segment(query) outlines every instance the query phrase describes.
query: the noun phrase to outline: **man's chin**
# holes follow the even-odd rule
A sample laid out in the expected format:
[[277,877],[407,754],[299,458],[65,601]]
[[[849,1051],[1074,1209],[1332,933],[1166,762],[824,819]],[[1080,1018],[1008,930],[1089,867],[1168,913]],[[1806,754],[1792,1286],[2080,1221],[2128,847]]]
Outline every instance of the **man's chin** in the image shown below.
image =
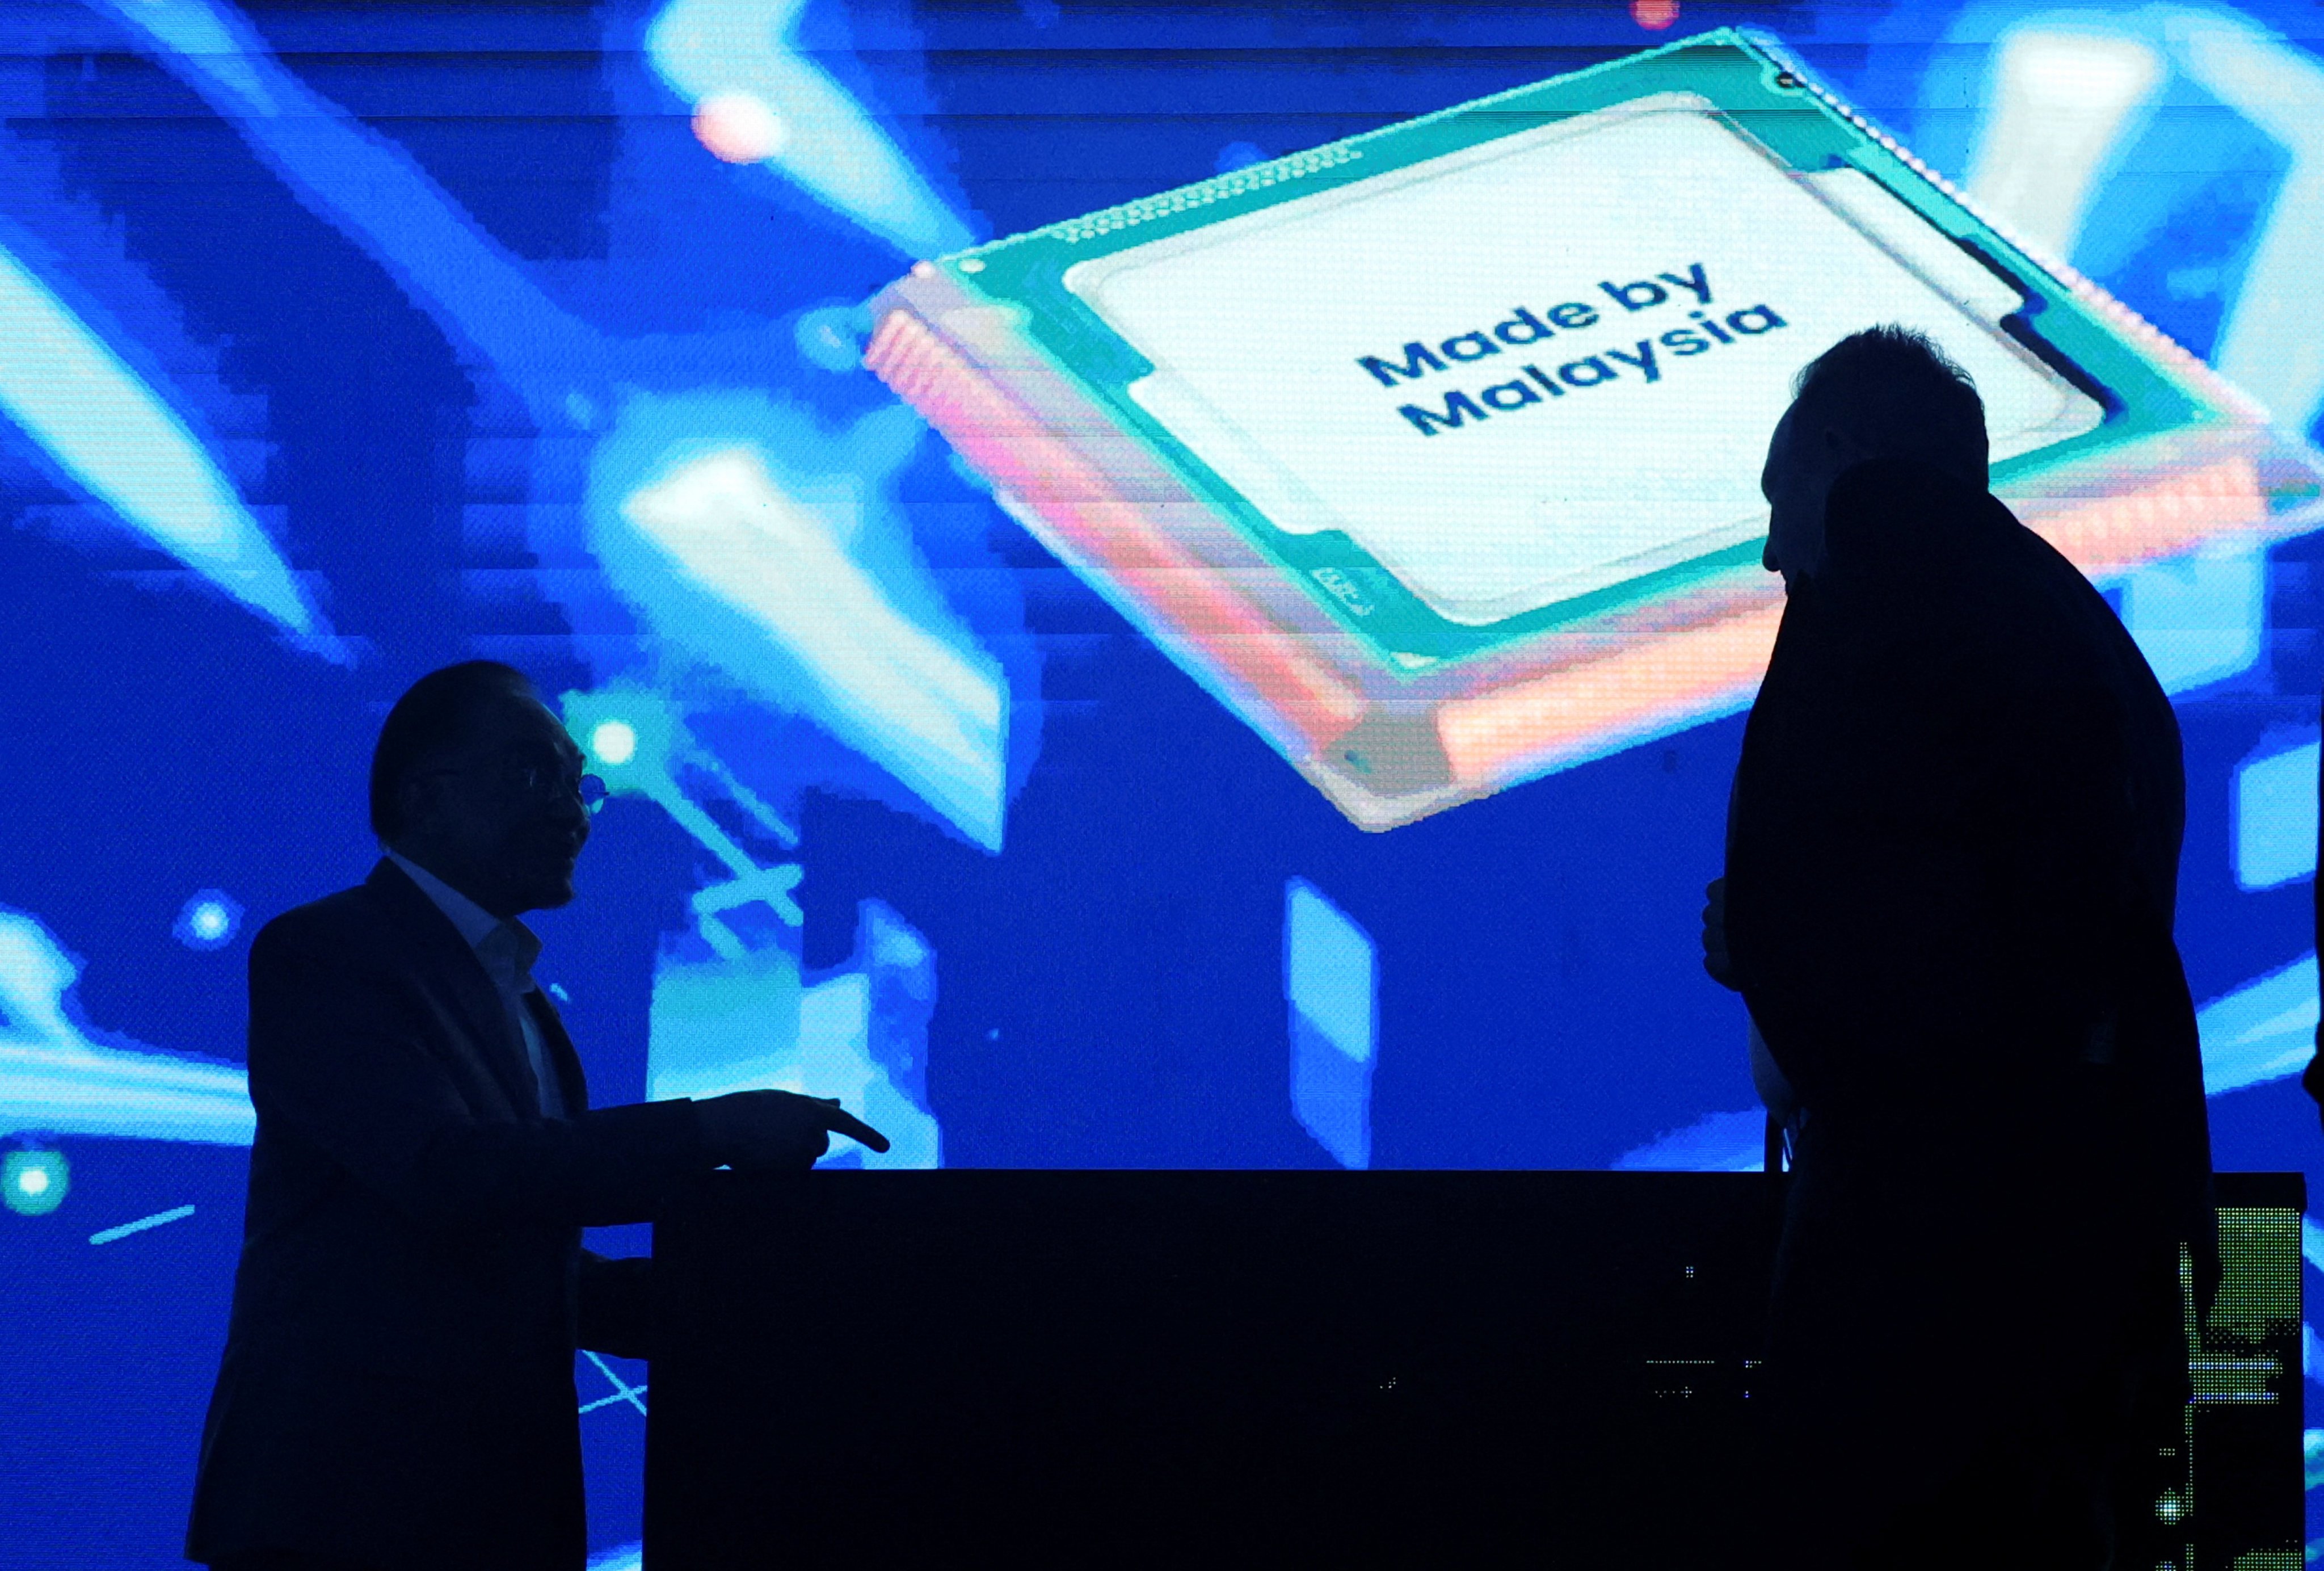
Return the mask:
[[536,887],[530,892],[530,909],[541,910],[560,908],[572,902],[576,896],[569,871],[562,874],[544,876]]

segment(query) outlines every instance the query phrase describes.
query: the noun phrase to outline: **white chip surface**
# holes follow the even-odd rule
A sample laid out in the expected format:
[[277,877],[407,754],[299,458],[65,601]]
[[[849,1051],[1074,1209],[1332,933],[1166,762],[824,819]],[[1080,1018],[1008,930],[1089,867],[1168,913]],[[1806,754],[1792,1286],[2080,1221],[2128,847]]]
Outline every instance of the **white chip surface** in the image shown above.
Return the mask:
[[[1799,367],[1840,337],[1874,323],[1898,322],[1929,333],[1970,372],[1985,399],[1996,459],[2042,448],[2097,425],[2099,408],[2001,334],[1996,323],[2019,299],[1860,173],[1794,178],[1692,95],[1660,95],[1084,263],[1065,282],[1157,368],[1131,393],[1280,528],[1300,533],[1340,529],[1442,615],[1480,626],[1764,534],[1766,509],[1757,485],[1766,441]],[[1531,341],[1520,306],[1550,333]],[[1603,287],[1639,283],[1624,305]],[[1407,356],[1421,344],[1444,368]]]

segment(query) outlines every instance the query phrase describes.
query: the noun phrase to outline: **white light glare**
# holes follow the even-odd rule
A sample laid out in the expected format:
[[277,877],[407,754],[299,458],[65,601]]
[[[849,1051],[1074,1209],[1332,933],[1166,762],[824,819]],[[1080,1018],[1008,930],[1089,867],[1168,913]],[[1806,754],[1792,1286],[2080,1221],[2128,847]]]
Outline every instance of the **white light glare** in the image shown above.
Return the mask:
[[2028,25],[2011,32],[1997,49],[1991,108],[1969,179],[1969,189],[1987,207],[2059,258],[2070,257],[2107,157],[2134,117],[2165,79],[2164,62],[2145,42],[2118,34],[2052,31]]
[[724,90],[707,95],[697,103],[691,125],[698,139],[712,154],[726,163],[753,163],[776,156],[788,141],[788,127],[758,95],[742,90]]
[[844,549],[843,524],[789,494],[776,480],[755,446],[715,449],[680,465],[625,499],[620,511],[631,526],[704,590],[754,623],[781,658],[720,644],[716,651],[728,670],[757,690],[780,693],[813,715],[840,740],[876,761],[982,845],[998,848],[1002,818],[1003,692],[997,676],[899,611],[878,579]]
[[618,766],[628,763],[635,755],[637,737],[633,727],[621,720],[608,720],[599,724],[591,733],[590,743],[591,750],[601,762],[608,765]]

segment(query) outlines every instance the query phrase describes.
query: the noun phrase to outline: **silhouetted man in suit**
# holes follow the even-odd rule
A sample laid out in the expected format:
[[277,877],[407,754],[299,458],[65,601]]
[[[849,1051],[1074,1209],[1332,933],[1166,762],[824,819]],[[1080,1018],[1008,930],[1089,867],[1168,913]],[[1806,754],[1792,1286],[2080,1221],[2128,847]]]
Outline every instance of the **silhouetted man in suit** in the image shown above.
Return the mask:
[[580,753],[525,679],[509,666],[477,661],[424,676],[392,707],[371,771],[371,817],[386,854],[364,883],[281,916],[260,931],[250,956],[249,1083],[257,1117],[245,1229],[226,1352],[204,1434],[188,1557],[234,1571],[580,1571],[586,1549],[573,1359],[576,1346],[647,1356],[647,1261],[611,1261],[580,1248],[580,1227],[648,1220],[667,1196],[710,1168],[807,1168],[838,1131],[881,1151],[886,1140],[830,1103],[772,1091],[592,1110],[574,1047],[529,972],[540,945],[517,917],[572,900],[572,869],[589,832]]
[[2166,698],[2112,610],[2075,568],[1987,494],[1984,410],[1969,379],[1917,334],[1879,328],[1842,341],[1808,367],[1771,441],[1762,484],[1773,509],[1766,565],[1784,575],[1788,605],[1734,781],[1726,874],[1706,913],[1706,966],[1740,993],[1800,1112],[1767,1351],[1776,1528],[1787,1560],[1796,1565],[2104,1566],[2115,1532],[2108,1503],[2133,1408],[2184,1384],[2177,1246],[2190,1240],[2209,1281],[2209,1151],[2194,1019],[2172,933],[2184,793],[2177,725]]

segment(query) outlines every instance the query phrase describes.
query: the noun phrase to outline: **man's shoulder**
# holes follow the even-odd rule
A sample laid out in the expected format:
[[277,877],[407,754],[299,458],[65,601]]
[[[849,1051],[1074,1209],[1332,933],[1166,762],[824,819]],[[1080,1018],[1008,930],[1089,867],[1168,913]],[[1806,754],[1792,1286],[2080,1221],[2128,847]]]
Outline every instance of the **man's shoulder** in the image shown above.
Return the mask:
[[254,939],[253,956],[286,951],[313,954],[374,950],[395,925],[382,889],[385,874],[376,870],[365,882],[334,892],[284,911],[264,924]]
[[1942,652],[1939,666],[1985,686],[2034,691],[2114,682],[2123,650],[2133,647],[2111,605],[2078,567],[1991,494],[1949,483],[1921,500],[1924,508],[1954,514],[1955,551],[1925,561],[1926,572],[1889,578],[1881,587],[1889,593],[1866,597],[1850,624],[1871,645],[1896,645],[1924,660],[1932,650]]
[[2172,724],[2168,700],[2145,656],[2107,597],[2077,565],[2033,529],[2021,525],[2011,537],[2012,552],[2022,574],[2048,615],[2014,618],[2009,625],[2021,640],[2037,647],[2027,666],[2028,678],[2047,686],[2077,685],[2108,689],[2135,714]]

